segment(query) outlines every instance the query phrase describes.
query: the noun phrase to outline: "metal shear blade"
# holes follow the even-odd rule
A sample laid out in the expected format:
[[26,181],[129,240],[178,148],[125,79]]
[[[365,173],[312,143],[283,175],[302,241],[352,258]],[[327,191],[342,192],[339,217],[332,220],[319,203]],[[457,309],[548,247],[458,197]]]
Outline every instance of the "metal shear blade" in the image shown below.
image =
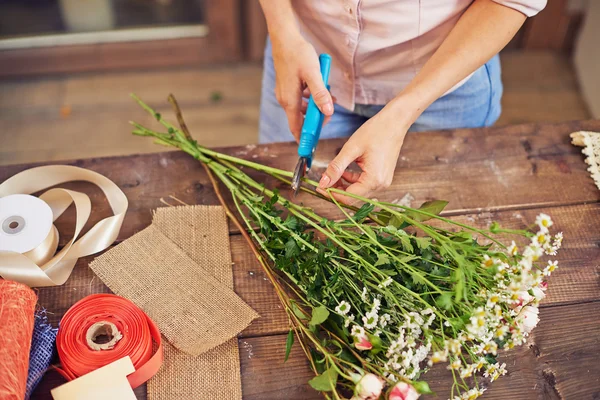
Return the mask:
[[304,157],[300,157],[296,166],[294,172],[291,185],[295,197],[299,191],[301,184],[301,180],[304,176],[306,172],[307,168],[307,164],[308,160]]

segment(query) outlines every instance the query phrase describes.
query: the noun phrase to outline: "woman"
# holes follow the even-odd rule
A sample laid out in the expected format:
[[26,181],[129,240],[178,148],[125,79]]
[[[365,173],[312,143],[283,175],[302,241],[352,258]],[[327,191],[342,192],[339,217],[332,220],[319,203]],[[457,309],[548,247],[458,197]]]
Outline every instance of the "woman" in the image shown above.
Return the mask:
[[[390,185],[405,135],[409,131],[490,126],[499,118],[502,88],[498,53],[511,39],[529,16],[533,16],[545,7],[545,0],[260,0],[267,22],[270,37],[265,54],[259,138],[262,143],[289,140],[289,130],[298,141],[308,95],[312,94],[320,110],[330,119],[321,134],[321,138],[350,137],[338,155],[330,163],[319,184],[321,190],[335,186],[357,195],[368,196]],[[330,81],[332,96],[325,87],[320,75],[318,53],[330,53],[333,62]],[[345,171],[354,160],[361,169],[360,173]],[[340,200],[349,201],[348,196],[339,196]]]

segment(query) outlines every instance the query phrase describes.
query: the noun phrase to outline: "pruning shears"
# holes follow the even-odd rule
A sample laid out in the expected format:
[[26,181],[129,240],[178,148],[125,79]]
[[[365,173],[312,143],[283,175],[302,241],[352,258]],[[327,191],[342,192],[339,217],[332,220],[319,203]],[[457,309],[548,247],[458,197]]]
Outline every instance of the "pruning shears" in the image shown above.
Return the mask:
[[[309,99],[306,113],[302,128],[298,151],[299,160],[294,171],[291,186],[295,196],[300,189],[301,181],[304,176],[310,169],[313,157],[319,138],[323,124],[324,119],[324,115],[319,109],[315,103],[311,94]],[[328,79],[329,79],[331,64],[331,56],[327,54],[323,53],[319,57],[321,75],[324,83],[329,91]]]

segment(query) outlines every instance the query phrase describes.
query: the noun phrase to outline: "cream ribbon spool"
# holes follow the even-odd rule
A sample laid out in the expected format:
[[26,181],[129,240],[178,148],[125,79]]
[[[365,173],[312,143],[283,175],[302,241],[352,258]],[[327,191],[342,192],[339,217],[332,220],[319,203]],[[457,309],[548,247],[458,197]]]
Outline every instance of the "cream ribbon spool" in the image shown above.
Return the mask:
[[96,185],[103,191],[110,205],[114,215],[98,222],[84,235],[78,238],[91,213],[91,202],[86,194],[66,189],[57,188],[46,191],[39,197],[51,208],[54,222],[73,202],[76,208],[76,221],[74,235],[62,249],[54,255],[58,241],[58,232],[54,226],[45,240],[36,248],[23,254],[11,251],[0,251],[0,276],[26,284],[31,287],[41,287],[61,285],[65,283],[72,271],[78,258],[93,254],[108,248],[117,239],[128,205],[127,198],[114,182],[98,173],[82,168],[71,166],[58,165],[38,167],[23,171],[8,179],[0,185],[0,197],[16,194],[29,194],[70,181],[86,181]]

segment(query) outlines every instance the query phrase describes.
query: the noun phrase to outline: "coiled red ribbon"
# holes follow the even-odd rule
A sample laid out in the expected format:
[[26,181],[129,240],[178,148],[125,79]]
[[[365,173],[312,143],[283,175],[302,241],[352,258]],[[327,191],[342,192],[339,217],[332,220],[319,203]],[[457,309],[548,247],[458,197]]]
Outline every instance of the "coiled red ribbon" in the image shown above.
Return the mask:
[[[88,296],[73,305],[66,313],[60,323],[56,344],[62,368],[56,368],[66,379],[71,380],[111,363],[126,356],[130,357],[136,371],[127,377],[132,388],[137,388],[157,373],[163,361],[163,351],[160,333],[156,325],[143,311],[130,301],[122,297],[110,294],[97,294]],[[96,323],[105,321],[114,324],[123,336],[111,350],[92,350],[88,345],[86,337],[89,328]],[[153,354],[153,340],[158,345],[157,350]]]

